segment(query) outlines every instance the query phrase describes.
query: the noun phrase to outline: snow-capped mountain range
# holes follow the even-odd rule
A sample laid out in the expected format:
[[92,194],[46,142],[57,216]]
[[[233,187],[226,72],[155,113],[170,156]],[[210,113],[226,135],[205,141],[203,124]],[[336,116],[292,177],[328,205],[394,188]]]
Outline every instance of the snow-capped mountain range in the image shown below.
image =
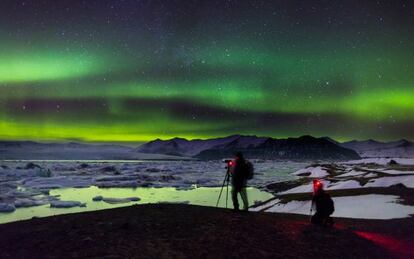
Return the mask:
[[355,140],[338,144],[343,147],[355,150],[361,157],[406,157],[410,158],[414,157],[414,143],[404,139],[398,141],[386,142],[381,142],[370,139],[363,141],[357,141]]
[[305,159],[309,160],[314,159],[358,159],[359,155],[355,151],[342,147],[323,138],[315,138],[311,136],[303,136],[298,138],[276,139],[268,137],[247,136],[239,135],[233,135],[228,137],[203,140],[198,139],[194,140],[188,140],[181,138],[175,138],[167,140],[156,139],[140,146],[137,151],[144,153],[156,153],[180,156],[189,156],[201,159],[218,159],[228,157],[232,157],[236,151],[243,151],[247,157],[252,158],[279,159]]
[[351,159],[357,159],[361,157],[399,157],[414,158],[414,143],[407,140],[402,140],[390,142],[381,142],[373,140],[357,141],[357,140],[341,143],[328,137],[316,138],[309,136],[304,136],[297,138],[277,139],[269,137],[263,137],[240,135],[232,135],[230,136],[203,140],[201,139],[189,140],[182,138],[175,138],[167,140],[155,139],[136,148],[127,146],[108,144],[92,144],[71,142],[67,143],[40,143],[32,141],[0,141],[0,160],[9,159],[93,159],[185,159],[189,158],[208,159],[220,159],[226,157],[232,157],[236,151],[242,151],[250,158],[311,160],[338,159],[342,160]]
[[181,157],[177,157],[159,154],[138,153],[135,149],[137,148],[111,144],[92,144],[71,142],[65,143],[40,143],[32,141],[0,141],[0,160],[124,160],[147,159],[167,160],[184,159]]

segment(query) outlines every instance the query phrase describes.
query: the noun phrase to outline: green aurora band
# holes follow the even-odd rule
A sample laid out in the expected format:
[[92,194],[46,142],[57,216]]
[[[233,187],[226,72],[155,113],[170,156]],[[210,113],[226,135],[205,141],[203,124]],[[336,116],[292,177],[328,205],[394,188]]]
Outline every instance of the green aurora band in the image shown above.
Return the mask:
[[[24,140],[62,141],[75,139],[84,141],[125,142],[146,141],[156,138],[184,137],[189,138],[206,138],[234,134],[252,134],[285,137],[309,134],[316,136],[330,136],[339,140],[374,138],[385,140],[403,138],[414,139],[414,50],[410,34],[386,27],[387,32],[375,36],[377,28],[366,27],[358,30],[374,35],[365,41],[351,41],[353,28],[335,33],[320,30],[306,33],[299,29],[278,38],[259,40],[234,33],[224,36],[218,32],[214,44],[210,44],[209,35],[200,34],[172,40],[165,48],[163,55],[154,54],[160,47],[153,39],[145,37],[120,43],[109,32],[96,48],[93,42],[51,40],[46,43],[38,37],[27,36],[24,40],[33,42],[28,46],[5,34],[1,34],[0,53],[0,138],[7,140]],[[135,46],[127,48],[125,42]]]

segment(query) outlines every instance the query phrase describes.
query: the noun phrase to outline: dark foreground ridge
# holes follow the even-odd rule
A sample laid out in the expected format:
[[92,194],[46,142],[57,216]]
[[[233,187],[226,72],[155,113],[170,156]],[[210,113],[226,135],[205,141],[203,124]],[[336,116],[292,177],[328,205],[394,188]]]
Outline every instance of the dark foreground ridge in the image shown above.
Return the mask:
[[414,256],[413,245],[414,237],[410,230],[414,229],[413,219],[393,220],[367,220],[337,219],[337,226],[333,229],[310,226],[306,216],[283,214],[259,213],[236,213],[230,210],[188,205],[155,204],[151,205],[139,205],[114,209],[42,218],[0,225],[0,258],[269,258],[408,258]]

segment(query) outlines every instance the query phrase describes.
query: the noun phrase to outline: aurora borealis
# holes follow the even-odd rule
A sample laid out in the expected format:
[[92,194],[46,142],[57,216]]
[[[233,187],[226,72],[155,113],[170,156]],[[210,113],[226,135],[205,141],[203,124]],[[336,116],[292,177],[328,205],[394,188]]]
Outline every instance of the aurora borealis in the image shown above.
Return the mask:
[[20,140],[63,141],[72,140],[118,142],[130,142],[172,137],[205,138],[237,134],[252,134],[276,137],[293,137],[308,134],[316,136],[329,136],[338,140],[375,138],[379,140],[414,139],[414,4],[409,1],[202,1],[104,1],[93,0],[87,1],[7,1],[0,2],[0,140]]

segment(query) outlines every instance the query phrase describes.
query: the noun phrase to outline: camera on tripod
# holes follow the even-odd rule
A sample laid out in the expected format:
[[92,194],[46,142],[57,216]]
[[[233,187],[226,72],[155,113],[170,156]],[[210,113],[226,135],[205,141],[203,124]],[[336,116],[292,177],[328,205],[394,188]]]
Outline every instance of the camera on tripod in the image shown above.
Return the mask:
[[224,186],[226,186],[226,207],[227,209],[228,195],[228,189],[230,180],[230,176],[232,173],[233,168],[231,168],[235,165],[235,161],[231,159],[225,159],[221,160],[225,163],[226,163],[225,170],[226,168],[226,172],[225,177],[222,184],[218,199],[216,205],[217,208],[218,206]]
[[232,167],[233,165],[234,167],[234,161],[230,159],[224,159],[222,161],[227,164],[226,165],[225,169],[228,169]]

